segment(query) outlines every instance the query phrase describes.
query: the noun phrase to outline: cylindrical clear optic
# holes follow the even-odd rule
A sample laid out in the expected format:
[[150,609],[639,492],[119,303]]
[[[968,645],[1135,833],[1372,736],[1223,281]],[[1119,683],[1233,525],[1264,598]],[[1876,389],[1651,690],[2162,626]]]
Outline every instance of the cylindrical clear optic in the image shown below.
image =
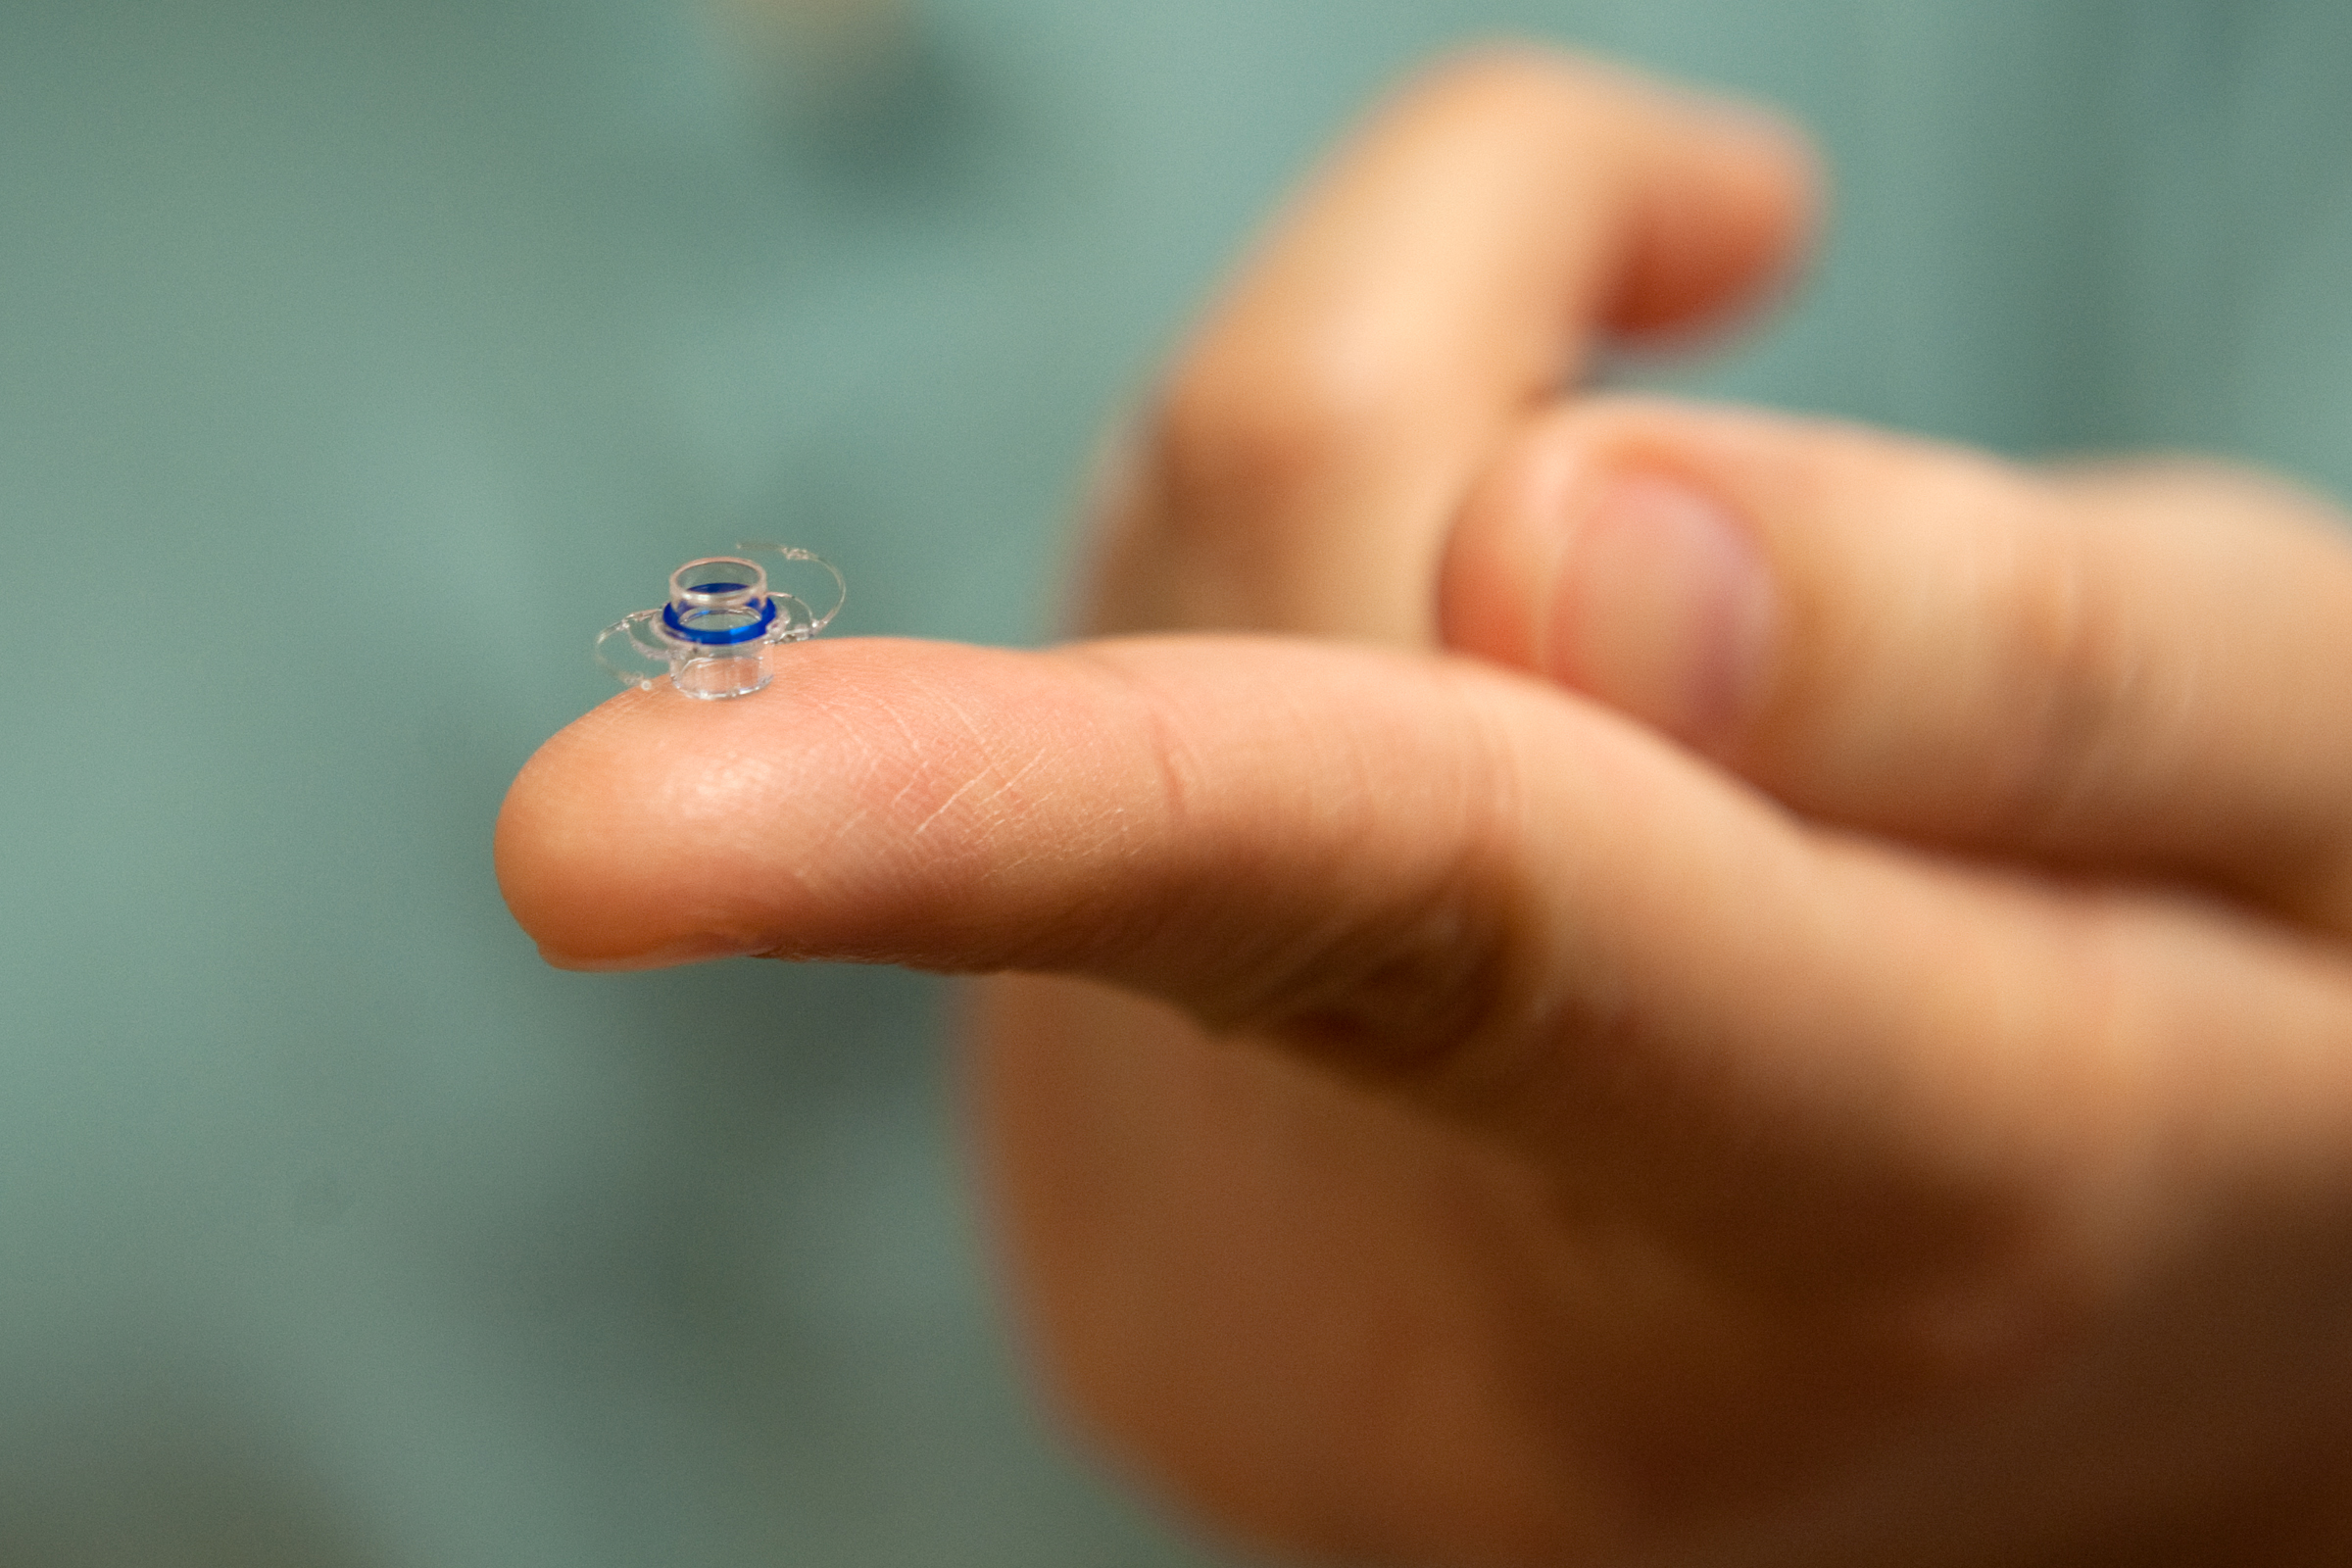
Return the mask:
[[672,672],[673,685],[687,695],[705,699],[740,696],[761,689],[769,678],[763,630],[771,614],[764,572],[759,564],[738,558],[718,557],[689,562],[670,576],[669,617],[686,640]]
[[671,680],[676,689],[687,696],[702,699],[727,698],[748,695],[763,688],[770,678],[766,658],[768,644],[754,642],[735,649],[687,657],[674,667]]
[[682,614],[689,610],[710,610],[750,607],[756,614],[760,604],[767,595],[765,570],[756,563],[733,557],[713,557],[689,562],[670,575],[670,602]]

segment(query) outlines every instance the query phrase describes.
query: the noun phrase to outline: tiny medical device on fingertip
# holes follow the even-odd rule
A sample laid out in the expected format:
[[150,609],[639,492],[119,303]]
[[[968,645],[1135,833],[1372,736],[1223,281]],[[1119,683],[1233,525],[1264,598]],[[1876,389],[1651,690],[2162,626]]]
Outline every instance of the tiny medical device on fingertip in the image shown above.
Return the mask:
[[[594,645],[598,662],[624,685],[650,690],[665,675],[682,695],[701,700],[735,698],[758,692],[772,679],[768,654],[775,646],[810,639],[834,619],[846,599],[846,582],[838,569],[808,551],[773,544],[744,543],[731,554],[689,561],[670,575],[668,602],[658,608],[636,612],[600,632]],[[808,600],[778,586],[788,579],[830,601],[821,612],[812,610]],[[819,585],[829,577],[830,592]]]

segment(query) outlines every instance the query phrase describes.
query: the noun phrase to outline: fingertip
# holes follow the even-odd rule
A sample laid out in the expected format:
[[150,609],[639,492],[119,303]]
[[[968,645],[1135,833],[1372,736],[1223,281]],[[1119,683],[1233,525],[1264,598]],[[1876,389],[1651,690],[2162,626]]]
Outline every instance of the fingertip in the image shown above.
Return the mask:
[[1799,123],[1770,105],[1656,77],[1621,63],[1507,38],[1465,47],[1424,74],[1417,101],[1451,116],[1507,120],[1537,134],[1582,142],[1586,158],[1613,162],[1623,235],[1609,294],[1592,303],[1600,320],[1615,332],[1642,339],[1703,332],[1785,287],[1801,269],[1827,207],[1827,179],[1817,142]]
[[1095,781],[1114,803],[1148,786],[1152,775],[1115,684],[1102,671],[1054,656],[900,640],[841,639],[795,648],[770,687],[741,700],[695,702],[662,686],[610,701],[552,738],[516,776],[496,828],[496,867],[509,909],[551,963],[574,970],[635,970],[751,955],[990,968],[1000,947],[1067,917],[1061,906],[1024,906],[1017,891],[1122,827],[1079,786]]
[[635,850],[618,827],[627,787],[622,776],[632,735],[640,730],[649,694],[633,691],[609,700],[551,737],[527,761],[508,790],[493,833],[493,861],[500,890],[511,913],[551,966],[571,971],[661,967],[658,956],[669,944],[635,920],[614,922],[593,896],[592,885],[635,858]]
[[859,740],[844,709],[855,705],[872,657],[855,639],[792,649],[787,669],[758,695],[725,701],[694,701],[663,684],[615,696],[557,733],[529,760],[510,788],[495,830],[494,858],[501,890],[513,915],[552,965],[581,971],[651,969],[759,953],[774,946],[744,891],[753,883],[772,892],[778,883],[764,847],[823,830],[814,817],[842,788],[823,774],[855,768]]
[[1629,224],[1629,261],[1619,271],[1620,288],[1601,313],[1611,329],[1629,337],[1649,340],[1703,334],[1786,290],[1801,271],[1823,220],[1828,186],[1814,140],[1797,124],[1766,107],[1728,99],[1685,98],[1676,107],[1678,134],[1657,138],[1655,154],[1667,167],[1641,184]]

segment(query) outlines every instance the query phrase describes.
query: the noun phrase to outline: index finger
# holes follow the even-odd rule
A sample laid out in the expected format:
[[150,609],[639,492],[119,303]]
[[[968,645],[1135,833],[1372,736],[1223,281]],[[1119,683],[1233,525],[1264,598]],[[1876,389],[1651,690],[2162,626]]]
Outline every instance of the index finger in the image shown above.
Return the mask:
[[1431,74],[1367,125],[1280,222],[1183,356],[1111,490],[1108,542],[1090,626],[1099,631],[1192,626],[1287,630],[1413,642],[1432,640],[1434,572],[1443,528],[1490,449],[1515,421],[1576,375],[1599,327],[1636,332],[1691,324],[1750,295],[1785,267],[1809,230],[1814,199],[1810,158],[1792,130],[1755,111],[1671,92],[1630,74],[1552,52],[1521,49],[1467,56]]
[[2352,1136],[2352,964],[2261,922],[2169,896],[2065,888],[1810,829],[1637,724],[1494,667],[1277,637],[1120,639],[1037,653],[858,640],[806,646],[790,680],[746,703],[699,704],[662,689],[618,696],[549,742],[519,775],[501,813],[495,855],[509,906],[551,960],[581,968],[644,968],[737,954],[1080,976],[1159,998],[1208,1023],[1359,1079],[1533,1161],[1562,1190],[1639,1214],[1751,1281],[1899,1293],[2032,1272],[2141,1215],[2177,1216],[2172,1198],[2230,1161],[2246,1181],[2339,1164]]

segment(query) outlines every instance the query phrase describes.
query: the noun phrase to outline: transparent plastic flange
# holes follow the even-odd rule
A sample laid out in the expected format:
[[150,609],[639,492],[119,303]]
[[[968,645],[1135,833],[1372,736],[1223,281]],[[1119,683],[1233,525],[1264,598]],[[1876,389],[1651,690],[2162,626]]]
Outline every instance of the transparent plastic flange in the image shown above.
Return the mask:
[[[834,619],[846,600],[846,582],[839,570],[808,550],[746,541],[728,555],[692,560],[671,574],[666,604],[635,612],[606,628],[595,640],[597,662],[624,685],[650,690],[665,675],[679,693],[704,701],[747,696],[765,687],[771,678],[770,649],[813,637]],[[809,597],[781,588],[786,581],[808,590]],[[827,604],[821,612],[811,609],[811,597]]]

